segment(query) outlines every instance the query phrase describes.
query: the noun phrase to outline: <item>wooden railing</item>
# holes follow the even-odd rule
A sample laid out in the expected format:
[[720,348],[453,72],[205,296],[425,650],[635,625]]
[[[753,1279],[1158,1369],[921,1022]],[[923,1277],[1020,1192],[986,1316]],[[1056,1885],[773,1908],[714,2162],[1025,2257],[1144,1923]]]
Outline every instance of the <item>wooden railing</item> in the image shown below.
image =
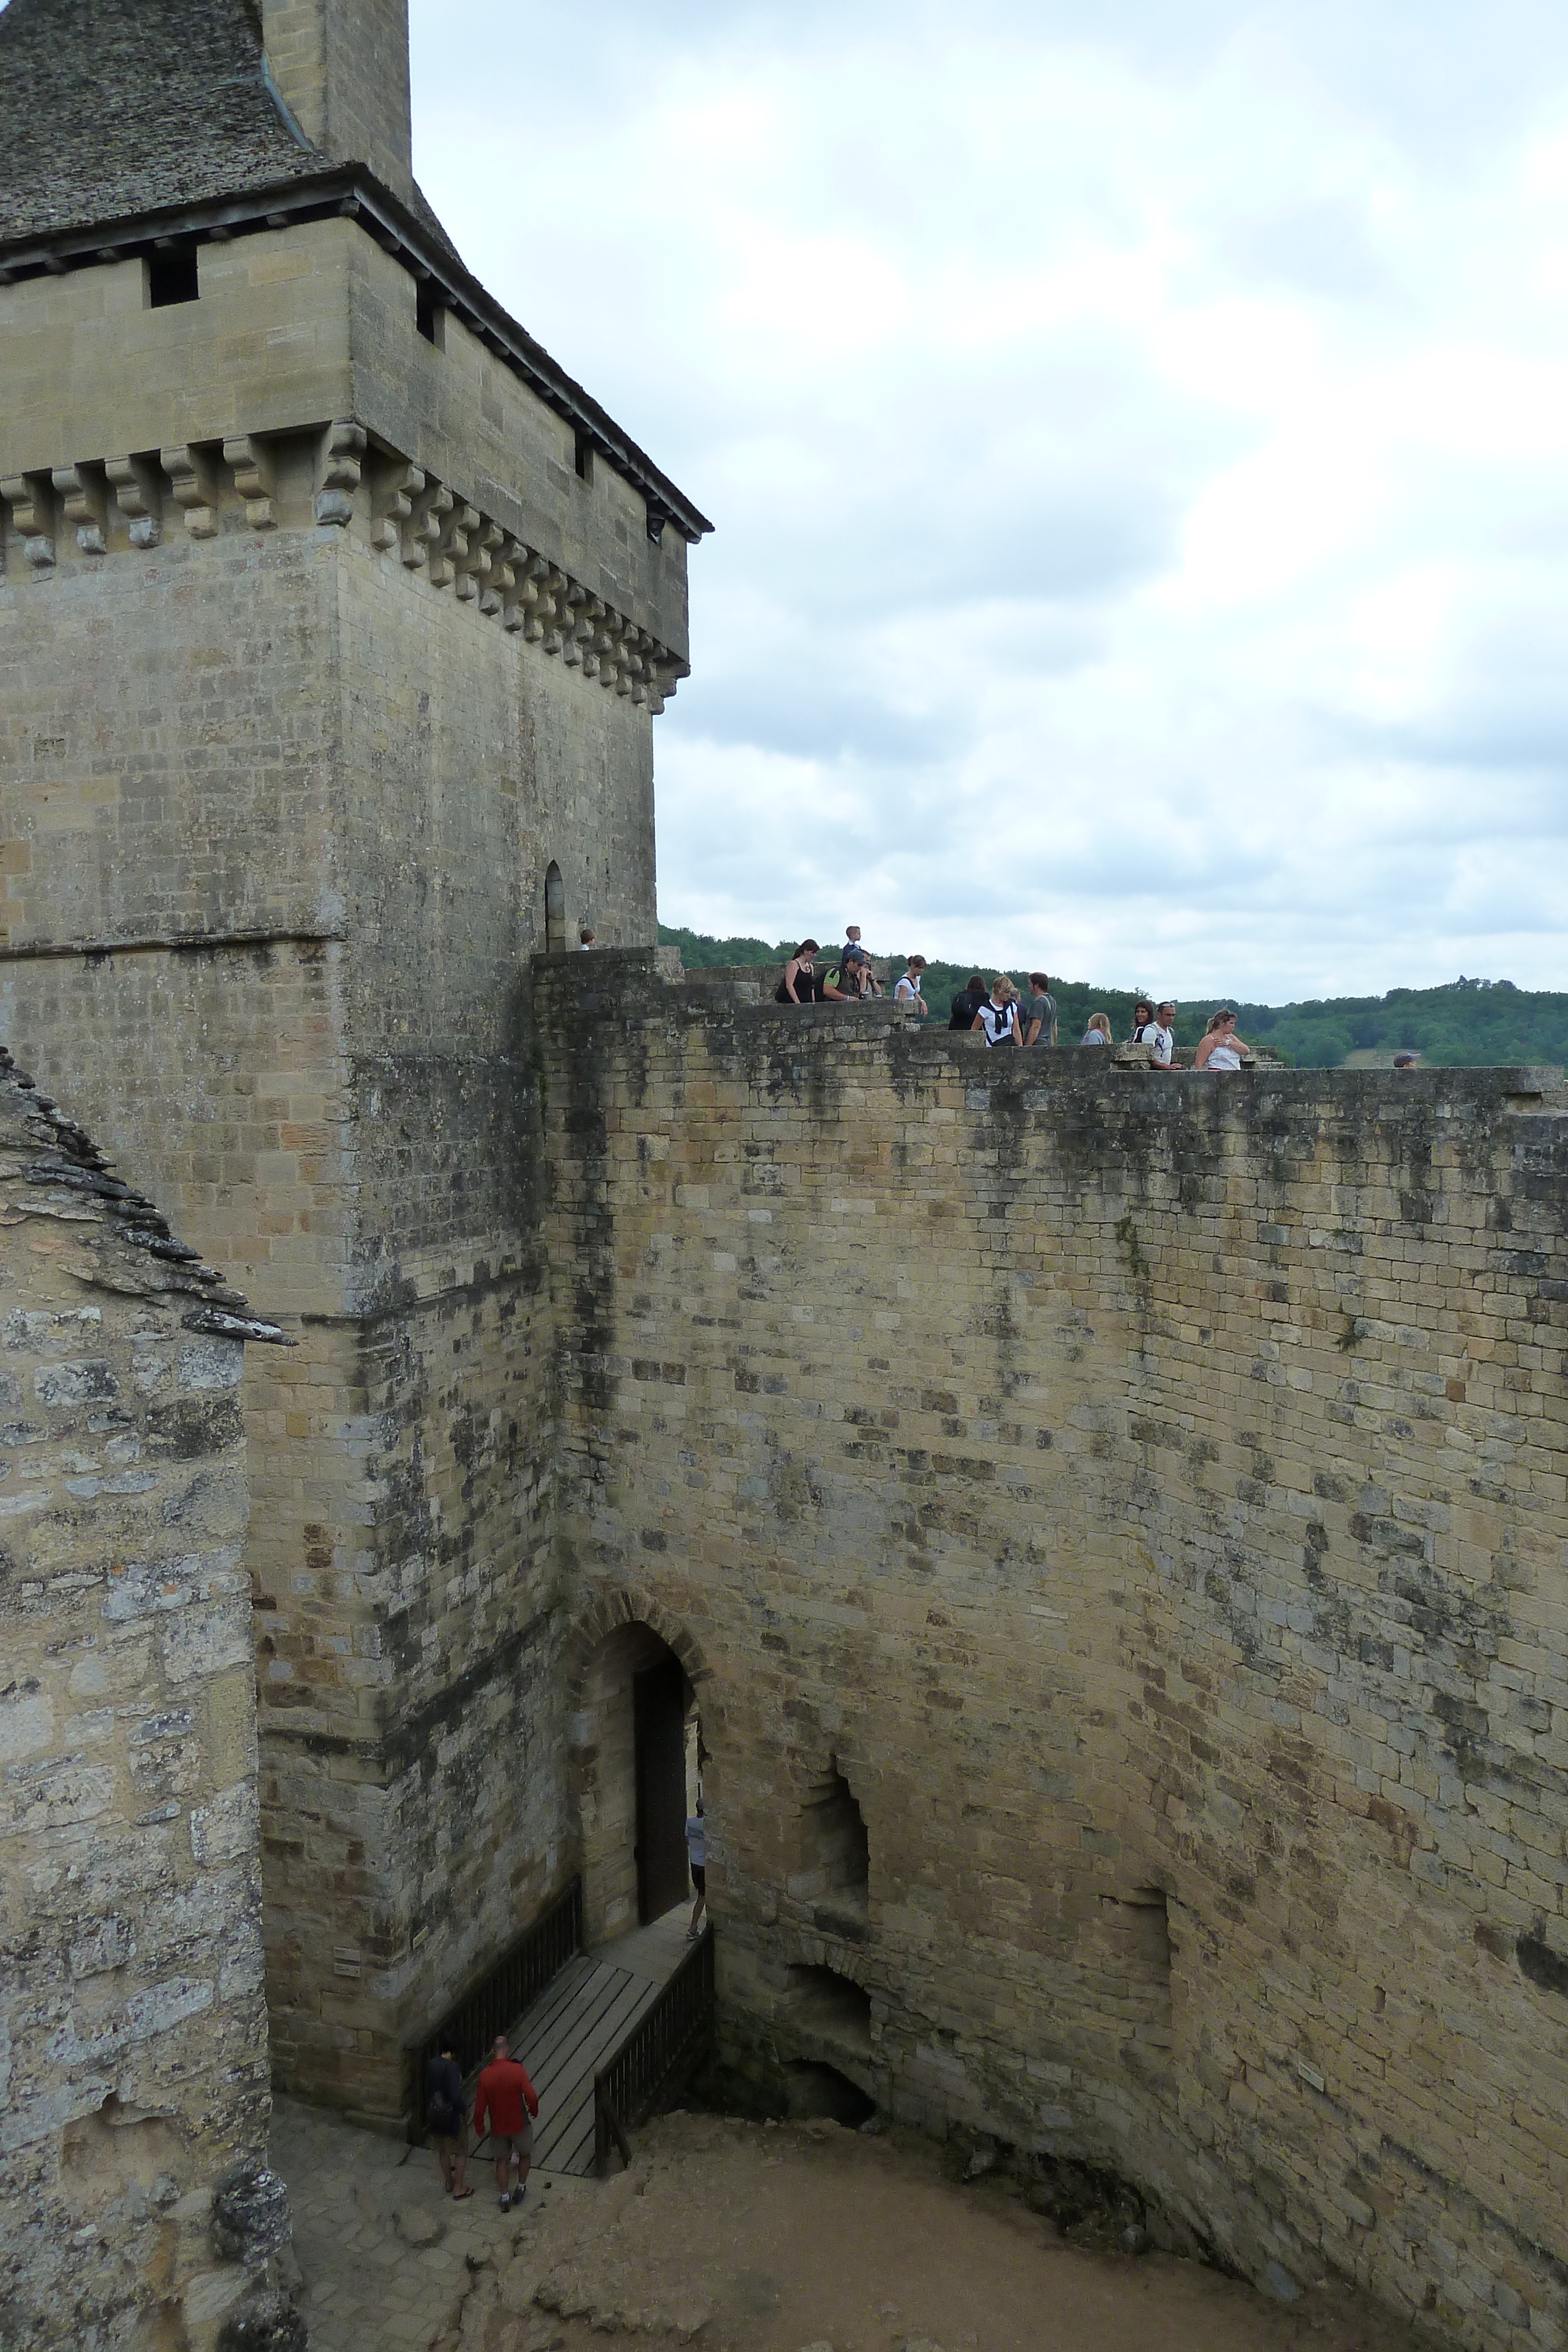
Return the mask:
[[612,2143],[619,2147],[624,2163],[632,2161],[628,2133],[643,2125],[712,2045],[716,2009],[713,1929],[708,1926],[646,2013],[633,2025],[594,2080],[595,2160],[598,2172],[606,2170]]
[[574,1878],[566,1889],[441,2020],[434,2031],[409,2052],[412,2069],[411,2138],[422,2142],[426,2133],[425,2081],[428,2063],[448,2039],[454,2043],[465,2075],[486,2056],[496,2035],[511,2028],[564,1963],[582,1948],[582,1890],[580,1878]]

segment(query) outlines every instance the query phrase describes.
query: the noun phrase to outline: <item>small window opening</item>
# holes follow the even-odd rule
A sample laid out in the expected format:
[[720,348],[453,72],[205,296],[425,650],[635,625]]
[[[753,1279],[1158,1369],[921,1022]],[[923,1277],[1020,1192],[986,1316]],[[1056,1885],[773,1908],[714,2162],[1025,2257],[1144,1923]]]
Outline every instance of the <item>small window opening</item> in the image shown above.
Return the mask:
[[160,308],[192,302],[199,299],[197,250],[193,245],[152,253],[148,261],[150,307]]
[[868,2094],[830,2063],[799,2061],[787,2063],[783,2070],[787,2114],[793,2121],[826,2117],[846,2127],[858,2129],[876,2114],[875,2102]]
[[585,482],[591,482],[593,476],[593,447],[589,436],[580,429],[574,434],[574,464],[577,476]]
[[545,950],[549,953],[563,952],[566,948],[566,931],[564,887],[559,864],[552,859],[548,866],[545,878]]
[[432,344],[439,344],[438,314],[440,307],[434,279],[425,279],[418,282],[416,293],[416,324],[419,334]]

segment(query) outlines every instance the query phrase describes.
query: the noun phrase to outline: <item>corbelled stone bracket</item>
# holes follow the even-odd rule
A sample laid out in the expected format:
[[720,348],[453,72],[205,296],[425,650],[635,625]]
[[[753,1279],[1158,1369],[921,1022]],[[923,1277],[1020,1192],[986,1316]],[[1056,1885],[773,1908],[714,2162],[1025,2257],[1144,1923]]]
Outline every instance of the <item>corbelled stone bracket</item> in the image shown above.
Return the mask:
[[[659,713],[689,668],[637,624],[412,460],[370,444],[367,429],[350,418],[318,429],[314,512],[317,522],[343,530],[354,520],[356,494],[369,488],[369,542],[456,596],[607,690]],[[231,528],[237,524],[236,499],[253,531],[279,527],[277,437],[246,435],[64,466],[0,484],[28,563],[41,575],[57,565],[57,528],[71,524],[83,554],[104,555],[117,514],[125,518],[133,548],[157,547],[170,502],[182,512],[190,539],[215,538],[226,508]]]
[[256,530],[276,528],[277,519],[273,503],[276,487],[272,458],[265,446],[250,436],[225,440],[223,446],[224,460],[232,472],[236,490],[244,500],[247,525]]
[[110,457],[105,461],[105,475],[121,513],[128,519],[131,544],[139,549],[152,549],[161,542],[162,527],[163,479],[159,465],[150,457],[129,455]]
[[29,475],[0,480],[0,497],[10,509],[16,530],[23,536],[25,560],[39,574],[53,569],[56,562],[56,528],[52,477]]
[[[414,499],[425,489],[426,477],[423,469],[408,461],[395,460],[374,492],[371,537],[372,545],[384,552],[402,546],[404,529],[412,523]],[[423,553],[414,560],[423,562]]]
[[103,555],[107,551],[107,483],[101,467],[73,466],[52,470],[52,488],[62,499],[65,521],[75,527],[78,548],[86,554]]
[[163,448],[160,454],[161,467],[170,479],[173,499],[183,513],[188,536],[198,541],[214,537],[218,528],[217,514],[222,494],[218,475],[209,450],[193,444]]
[[342,528],[350,521],[353,510],[352,495],[361,486],[367,439],[365,429],[349,419],[333,423],[326,434],[321,466],[320,485],[314,499],[317,523]]

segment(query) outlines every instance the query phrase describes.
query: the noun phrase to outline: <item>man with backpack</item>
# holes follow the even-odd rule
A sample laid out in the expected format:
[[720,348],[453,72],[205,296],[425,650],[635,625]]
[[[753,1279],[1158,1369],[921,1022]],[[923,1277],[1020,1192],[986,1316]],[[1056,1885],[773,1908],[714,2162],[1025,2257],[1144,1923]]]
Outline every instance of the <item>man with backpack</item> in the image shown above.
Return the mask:
[[425,2084],[425,2116],[446,2193],[460,2200],[473,2196],[473,2189],[465,2184],[467,2131],[461,2071],[453,2037],[444,2036],[436,2055],[427,2063]]
[[[873,975],[869,953],[862,945],[862,926],[852,924],[846,928],[846,944],[840,952],[835,983],[845,997],[863,997],[881,994],[881,989]],[[835,975],[830,971],[829,980],[835,981]]]

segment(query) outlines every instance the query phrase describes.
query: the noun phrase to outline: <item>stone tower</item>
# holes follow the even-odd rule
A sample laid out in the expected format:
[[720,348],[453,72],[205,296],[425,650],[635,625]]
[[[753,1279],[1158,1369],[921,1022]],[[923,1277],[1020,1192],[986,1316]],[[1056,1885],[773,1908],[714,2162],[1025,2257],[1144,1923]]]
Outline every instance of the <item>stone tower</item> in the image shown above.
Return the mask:
[[686,668],[686,547],[709,527],[692,504],[466,271],[411,175],[406,0],[13,0],[0,19],[0,1030],[171,1210],[196,1246],[299,1343],[246,1370],[271,2033],[278,2081],[381,2117],[401,2108],[403,2042],[483,1969],[569,1870],[548,1452],[551,1405],[526,971],[588,918],[605,945],[654,937],[652,721]]

